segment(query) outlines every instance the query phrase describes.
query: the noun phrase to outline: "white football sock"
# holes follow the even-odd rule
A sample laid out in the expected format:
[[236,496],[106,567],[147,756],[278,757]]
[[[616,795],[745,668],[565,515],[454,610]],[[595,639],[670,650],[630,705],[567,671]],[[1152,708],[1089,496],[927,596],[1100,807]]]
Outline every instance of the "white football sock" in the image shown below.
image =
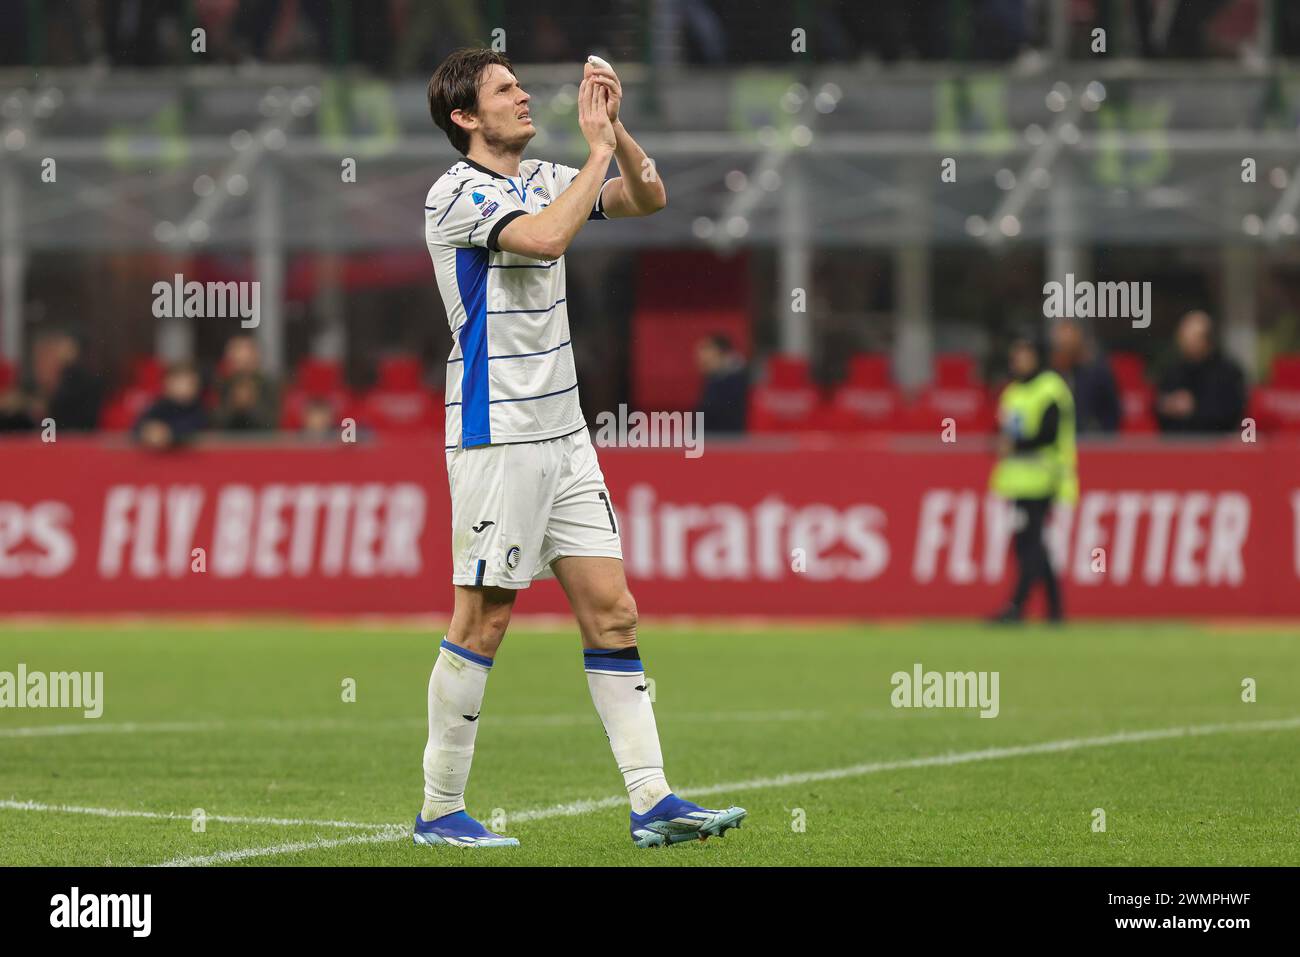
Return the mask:
[[644,814],[671,792],[663,772],[663,761],[652,704],[637,647],[620,650],[584,649],[584,663],[591,695],[628,790],[632,811]]
[[429,737],[424,753],[425,800],[421,814],[423,820],[430,821],[465,808],[464,794],[473,756],[479,714],[492,659],[474,653],[451,643],[444,637],[429,683],[428,694]]

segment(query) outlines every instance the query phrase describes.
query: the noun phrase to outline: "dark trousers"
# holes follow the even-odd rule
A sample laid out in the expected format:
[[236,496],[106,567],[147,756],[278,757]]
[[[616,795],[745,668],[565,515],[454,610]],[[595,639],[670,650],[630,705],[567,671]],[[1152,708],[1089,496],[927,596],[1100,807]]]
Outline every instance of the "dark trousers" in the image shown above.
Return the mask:
[[1017,530],[1014,534],[1013,542],[1018,568],[1018,575],[1011,603],[1017,611],[1021,611],[1033,588],[1041,581],[1046,593],[1049,619],[1059,620],[1063,614],[1059,583],[1044,539],[1044,526],[1051,507],[1051,498],[1015,500]]

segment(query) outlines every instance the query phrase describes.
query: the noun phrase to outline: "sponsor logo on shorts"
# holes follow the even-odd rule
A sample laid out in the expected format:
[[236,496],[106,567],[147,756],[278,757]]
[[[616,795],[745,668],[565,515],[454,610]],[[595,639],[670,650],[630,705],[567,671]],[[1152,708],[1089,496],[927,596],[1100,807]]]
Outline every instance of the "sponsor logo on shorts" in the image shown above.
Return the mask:
[[511,570],[515,570],[518,566],[520,562],[522,554],[521,548],[517,545],[513,545],[507,550],[505,559],[507,567]]

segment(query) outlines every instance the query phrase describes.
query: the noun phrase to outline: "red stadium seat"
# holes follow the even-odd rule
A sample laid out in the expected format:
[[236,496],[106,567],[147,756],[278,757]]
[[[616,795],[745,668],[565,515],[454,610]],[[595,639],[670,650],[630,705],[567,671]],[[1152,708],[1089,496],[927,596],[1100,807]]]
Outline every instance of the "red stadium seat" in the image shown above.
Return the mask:
[[916,403],[902,416],[905,430],[918,433],[939,433],[944,419],[952,419],[959,432],[989,433],[995,430],[995,417],[993,404],[984,385],[978,380],[974,358],[964,354],[942,354],[936,357],[934,383],[921,392]]
[[1274,358],[1269,384],[1256,388],[1251,395],[1247,414],[1255,419],[1259,431],[1266,435],[1272,433],[1300,434],[1300,355],[1283,355]]
[[1146,383],[1146,361],[1141,355],[1127,352],[1116,352],[1110,354],[1108,358],[1111,369],[1117,384],[1121,389],[1126,386]]
[[129,431],[139,418],[158,396],[158,390],[129,387],[113,396],[105,403],[100,412],[99,423],[100,428],[107,431]]
[[779,388],[799,388],[811,385],[808,359],[800,356],[778,354],[769,357],[766,363],[767,385]]
[[130,379],[127,386],[108,398],[100,410],[99,425],[102,430],[119,432],[130,430],[144,411],[151,405],[161,392],[164,369],[162,361],[154,355],[135,356],[130,363]]
[[135,357],[131,364],[131,380],[130,387],[155,392],[161,390],[164,371],[164,366],[161,360],[153,355]]
[[823,421],[826,428],[841,432],[866,431],[892,431],[901,428],[900,416],[903,405],[899,390],[890,382],[888,357],[880,354],[857,354],[849,358],[847,378],[834,391]]
[[391,391],[406,391],[420,389],[422,372],[419,359],[414,357],[402,356],[385,358],[378,365],[378,388]]
[[298,367],[295,386],[314,395],[323,395],[344,388],[342,365],[339,361],[309,357],[301,361]]
[[886,355],[878,353],[857,353],[849,357],[845,384],[859,387],[872,388],[887,386],[890,382],[889,360]]
[[1120,422],[1120,431],[1125,433],[1151,434],[1157,431],[1157,423],[1154,413],[1155,390],[1146,378],[1146,360],[1136,353],[1117,352],[1109,355],[1109,361],[1119,394],[1121,415]]
[[384,358],[379,364],[377,386],[364,396],[358,411],[361,422],[381,432],[408,433],[426,433],[434,431],[444,420],[442,403],[436,400],[431,390],[421,385],[422,369],[418,358],[406,356]]
[[339,422],[346,417],[354,417],[356,413],[354,397],[344,384],[342,367],[339,361],[309,357],[300,362],[294,382],[284,395],[281,408],[280,427],[287,430],[297,430],[302,428],[304,411],[310,402],[326,402],[330,407],[332,420]]
[[1269,385],[1275,388],[1300,389],[1300,354],[1284,354],[1275,357],[1272,363]]
[[821,398],[819,391],[810,381],[808,360],[802,357],[786,355],[773,355],[766,362],[766,382],[752,388],[750,393],[748,422],[749,430],[755,433],[783,433],[810,430],[818,427]]
[[16,372],[14,366],[6,360],[0,359],[0,390],[4,390],[13,385],[16,380]]
[[934,387],[944,389],[964,389],[979,384],[974,358],[968,355],[957,353],[946,353],[936,356],[934,368]]

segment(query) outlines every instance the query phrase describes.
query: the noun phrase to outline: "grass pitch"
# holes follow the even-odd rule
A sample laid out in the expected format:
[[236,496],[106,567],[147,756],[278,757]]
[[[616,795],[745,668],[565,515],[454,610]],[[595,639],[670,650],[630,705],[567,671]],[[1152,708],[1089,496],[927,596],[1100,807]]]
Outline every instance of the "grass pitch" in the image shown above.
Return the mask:
[[[586,688],[578,642],[573,630],[512,630],[489,679],[468,795],[470,813],[522,840],[518,849],[474,851],[412,847],[407,831],[420,805],[426,685],[440,634],[395,624],[235,621],[216,623],[6,623],[0,631],[0,671],[103,671],[105,714],[89,721],[78,711],[0,709],[0,865],[101,865],[181,864],[462,866],[535,865],[1300,865],[1300,806],[1295,761],[1300,752],[1300,636],[1287,627],[1214,628],[1182,624],[1089,624],[1004,631],[965,622],[798,628],[644,626],[640,643],[655,697],[669,780],[679,793],[712,807],[734,802],[750,810],[746,826],[724,839],[642,851],[631,845],[621,782]],[[892,708],[890,676],[919,662],[929,671],[999,671],[1000,714],[984,720],[973,710]],[[1257,682],[1257,702],[1242,702],[1244,678]],[[344,679],[355,680],[356,702],[344,702]],[[1105,831],[1094,831],[1095,808],[1105,812]],[[201,831],[191,821],[196,807],[208,816]]]

